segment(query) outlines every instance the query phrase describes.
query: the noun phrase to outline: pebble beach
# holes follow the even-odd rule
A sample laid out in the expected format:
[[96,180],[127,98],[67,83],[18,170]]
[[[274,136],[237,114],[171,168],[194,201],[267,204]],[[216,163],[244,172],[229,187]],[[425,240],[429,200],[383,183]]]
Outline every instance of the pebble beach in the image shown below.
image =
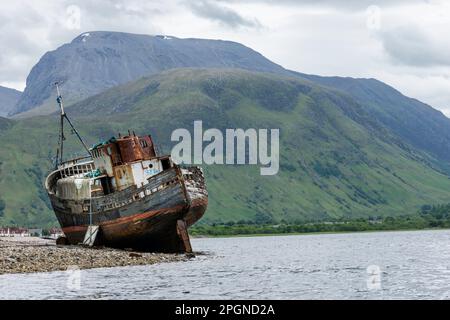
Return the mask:
[[0,274],[64,271],[75,266],[81,269],[101,268],[140,265],[149,265],[158,263],[186,261],[190,258],[183,254],[174,254],[146,253],[105,248],[88,248],[77,246],[57,246],[54,240],[49,240],[31,237],[27,238],[23,237],[15,238],[0,238]]

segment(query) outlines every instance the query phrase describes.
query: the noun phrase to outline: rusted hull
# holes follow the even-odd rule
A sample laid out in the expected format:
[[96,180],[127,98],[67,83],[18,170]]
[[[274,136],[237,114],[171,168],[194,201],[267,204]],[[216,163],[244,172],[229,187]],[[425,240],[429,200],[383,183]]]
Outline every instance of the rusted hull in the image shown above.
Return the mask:
[[[102,245],[115,248],[131,248],[138,250],[152,252],[185,252],[186,250],[184,243],[177,233],[177,220],[184,220],[189,227],[201,218],[205,213],[207,206],[207,199],[203,199],[194,201],[186,212],[183,206],[168,208],[141,213],[122,218],[117,219],[100,224],[101,230],[99,241]],[[82,243],[88,226],[70,226],[62,229],[71,244],[75,244]]]
[[185,169],[175,168],[157,176],[142,188],[126,190],[117,194],[97,199],[80,201],[69,201],[60,199],[53,194],[49,193],[50,199],[56,215],[64,233],[69,243],[74,245],[82,243],[91,220],[93,225],[101,226],[96,244],[117,248],[131,248],[136,250],[160,252],[184,252],[189,251],[190,244],[186,243],[187,230],[180,230],[180,226],[190,227],[204,215],[208,204],[208,196],[205,186],[203,174],[199,168],[194,167]]

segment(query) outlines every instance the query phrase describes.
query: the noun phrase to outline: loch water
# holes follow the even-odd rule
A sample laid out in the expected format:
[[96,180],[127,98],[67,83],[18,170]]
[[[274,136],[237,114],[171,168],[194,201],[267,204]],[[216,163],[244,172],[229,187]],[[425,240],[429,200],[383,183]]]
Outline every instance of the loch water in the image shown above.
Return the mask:
[[193,249],[199,254],[188,262],[165,263],[148,266],[140,266],[30,274],[0,275],[0,299],[220,299],[450,299],[450,230],[414,231],[355,233],[223,238],[201,238],[192,240]]

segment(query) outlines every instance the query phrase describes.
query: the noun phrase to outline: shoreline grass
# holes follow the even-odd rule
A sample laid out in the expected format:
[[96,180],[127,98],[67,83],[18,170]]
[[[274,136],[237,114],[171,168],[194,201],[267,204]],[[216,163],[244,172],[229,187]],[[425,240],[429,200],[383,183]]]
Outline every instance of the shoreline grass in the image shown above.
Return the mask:
[[322,222],[298,223],[281,223],[261,224],[235,223],[204,225],[195,226],[190,229],[190,233],[195,237],[203,236],[212,237],[226,237],[280,235],[328,234],[341,233],[366,232],[401,231],[430,230],[435,230],[450,229],[450,204],[446,205],[424,206],[417,214],[394,217],[381,218],[381,217],[365,219],[341,220]]
[[233,238],[256,237],[284,236],[296,236],[300,235],[302,236],[311,235],[334,234],[342,234],[365,233],[393,232],[403,232],[426,231],[439,231],[450,230],[450,227],[445,227],[443,228],[427,228],[421,229],[417,228],[411,229],[389,229],[371,230],[349,231],[328,231],[306,232],[278,233],[265,233],[243,234],[235,234],[231,235],[223,234],[216,235],[198,234],[190,235],[192,239],[213,238]]

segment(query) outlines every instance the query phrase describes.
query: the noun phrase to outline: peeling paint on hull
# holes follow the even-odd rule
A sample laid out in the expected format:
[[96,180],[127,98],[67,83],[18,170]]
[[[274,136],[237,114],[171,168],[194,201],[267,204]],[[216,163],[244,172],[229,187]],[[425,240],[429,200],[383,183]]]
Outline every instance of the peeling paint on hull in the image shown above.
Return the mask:
[[[151,211],[113,220],[100,224],[101,228],[101,243],[107,247],[122,248],[132,248],[136,250],[162,252],[185,252],[184,248],[177,235],[176,226],[177,221],[183,218],[189,226],[199,220],[205,213],[207,206],[207,199],[203,199],[194,201],[186,214],[182,214],[185,208],[181,206]],[[62,229],[71,244],[82,243],[88,226],[73,226]]]

